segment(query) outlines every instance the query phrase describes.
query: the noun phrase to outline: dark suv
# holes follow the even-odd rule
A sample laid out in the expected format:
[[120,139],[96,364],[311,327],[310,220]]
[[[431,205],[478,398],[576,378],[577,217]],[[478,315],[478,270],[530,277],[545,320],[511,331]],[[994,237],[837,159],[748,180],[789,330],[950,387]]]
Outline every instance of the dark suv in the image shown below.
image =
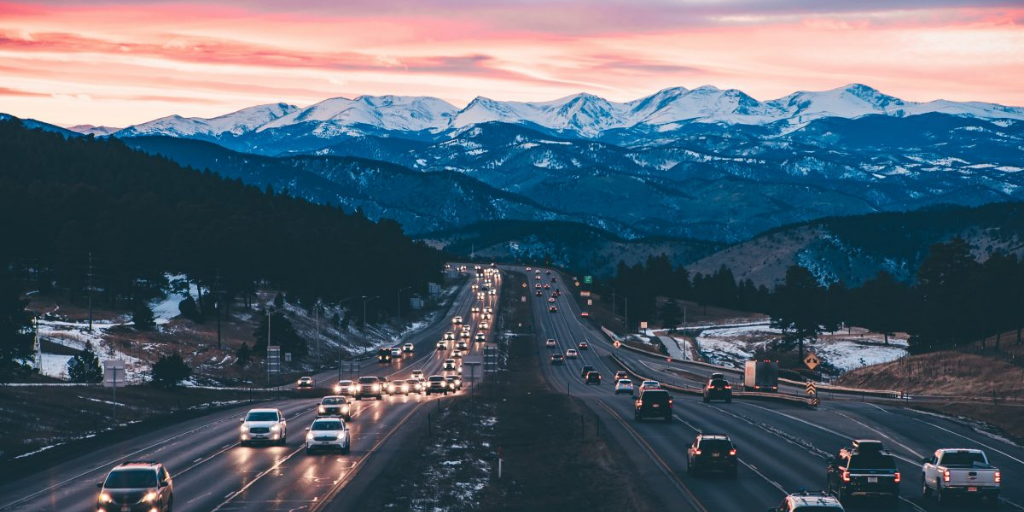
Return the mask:
[[585,380],[585,384],[589,385],[590,384],[594,384],[601,385],[601,374],[597,371],[591,371],[586,374]]
[[703,402],[708,403],[714,400],[723,400],[727,403],[731,403],[732,399],[732,388],[728,381],[723,378],[710,378],[704,387],[703,392]]
[[586,365],[582,367],[581,376],[582,378],[586,378],[587,374],[592,371],[596,371],[595,367],[588,365]]
[[160,462],[146,461],[124,462],[111,470],[104,481],[96,485],[100,488],[96,510],[101,512],[169,511],[173,508],[173,482],[166,468]]
[[392,354],[390,349],[386,348],[382,348],[378,350],[377,357],[379,363],[391,363],[392,359]]
[[647,389],[642,391],[640,395],[635,402],[635,420],[640,421],[646,418],[653,417],[661,418],[668,422],[672,422],[672,409],[673,401],[667,390],[661,389]]
[[689,446],[687,454],[687,473],[693,475],[716,471],[721,471],[734,478],[737,476],[737,451],[730,438],[724,434],[702,434],[697,435],[694,442]]
[[851,447],[841,449],[835,457],[830,457],[827,469],[827,490],[845,504],[849,498],[857,496],[884,498],[889,508],[896,508],[899,503],[899,486],[901,478],[892,454],[885,450],[881,442],[876,440],[854,440]]

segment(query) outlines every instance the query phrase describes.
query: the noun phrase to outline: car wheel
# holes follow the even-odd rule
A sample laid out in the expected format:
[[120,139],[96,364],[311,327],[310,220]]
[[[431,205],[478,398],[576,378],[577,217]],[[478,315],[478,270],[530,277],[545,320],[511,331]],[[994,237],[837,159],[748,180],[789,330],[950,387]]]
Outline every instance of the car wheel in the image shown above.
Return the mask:
[[350,455],[350,446],[346,446],[346,447],[342,449],[342,454],[348,455],[349,453]]
[[165,508],[166,512],[173,512],[173,495],[168,501],[166,509]]
[[933,498],[931,489],[924,480],[922,483],[922,502],[927,503]]
[[283,446],[287,444],[287,438],[286,434],[280,439],[279,444]]
[[934,493],[935,499],[937,503],[941,507],[945,507],[949,505],[949,499],[943,490],[940,483],[936,488]]

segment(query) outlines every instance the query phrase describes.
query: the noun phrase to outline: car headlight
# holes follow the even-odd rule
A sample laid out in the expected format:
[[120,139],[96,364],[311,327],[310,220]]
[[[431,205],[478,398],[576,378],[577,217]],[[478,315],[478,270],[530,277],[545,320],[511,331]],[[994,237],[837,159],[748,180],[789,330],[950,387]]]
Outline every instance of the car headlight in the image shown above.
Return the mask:
[[337,435],[337,440],[344,440],[347,436],[347,432],[343,432],[345,431],[341,432]]
[[280,430],[280,425],[274,425],[270,427],[270,430],[276,432]]
[[249,428],[247,425],[244,425],[240,426],[240,430],[243,434],[244,433],[248,432]]
[[322,414],[326,412],[326,411],[325,407],[321,405],[321,406],[318,407],[318,412]]
[[105,493],[101,493],[98,498],[99,503],[109,503],[113,501],[111,496],[109,494]]
[[342,407],[342,411],[347,414],[350,410],[350,406],[349,405],[345,405]]
[[143,501],[150,503],[151,503],[156,500],[158,496],[156,492],[151,491],[144,496]]
[[311,440],[315,437],[314,436],[312,432],[308,432],[310,433],[307,433],[306,438],[307,440]]

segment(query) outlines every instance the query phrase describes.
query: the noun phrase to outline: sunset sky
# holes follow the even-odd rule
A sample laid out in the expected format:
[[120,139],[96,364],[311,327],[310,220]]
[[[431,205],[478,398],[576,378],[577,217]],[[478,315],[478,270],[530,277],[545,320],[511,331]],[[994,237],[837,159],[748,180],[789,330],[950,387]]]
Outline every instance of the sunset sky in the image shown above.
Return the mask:
[[282,102],[304,106],[330,97],[387,94],[437,96],[461,107],[478,95],[500,100],[547,100],[585,91],[616,101],[634,99],[670,86],[738,88],[763,101],[801,90],[825,90],[858,81],[907,100],[974,100],[1024,106],[1024,5],[1021,1],[895,0],[404,0],[248,0],[212,2],[75,0],[0,2],[0,112],[66,125],[85,124],[124,126],[171,114],[211,117],[256,104]]

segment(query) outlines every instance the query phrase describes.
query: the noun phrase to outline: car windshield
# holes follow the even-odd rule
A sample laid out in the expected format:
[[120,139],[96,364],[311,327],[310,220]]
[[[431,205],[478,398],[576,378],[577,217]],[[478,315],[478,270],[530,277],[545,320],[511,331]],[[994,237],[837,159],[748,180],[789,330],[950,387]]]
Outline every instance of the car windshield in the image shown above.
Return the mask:
[[871,469],[894,470],[896,469],[893,456],[881,453],[862,453],[853,455],[848,469]]
[[632,382],[630,380],[622,379],[618,381],[618,384],[624,386],[631,386],[632,384]]
[[728,381],[721,379],[711,380],[711,385],[714,386],[723,386],[728,385]]
[[700,449],[712,451],[729,451],[732,447],[731,442],[723,439],[703,439],[700,443]]
[[667,392],[660,390],[655,390],[653,391],[649,390],[645,391],[641,397],[643,401],[668,402],[669,396]]
[[428,379],[432,382],[439,382],[444,381],[444,378],[440,376],[433,376]]
[[947,453],[942,456],[941,462],[943,465],[952,466],[956,465],[971,466],[976,462],[980,464],[985,464],[984,456],[978,452],[953,452],[951,453]]
[[277,421],[278,417],[277,413],[273,411],[261,411],[257,412],[249,412],[246,418],[246,421]]
[[378,382],[378,378],[376,377],[363,377],[359,379],[359,383],[362,384],[373,384]]
[[157,486],[157,481],[156,472],[151,469],[127,469],[112,471],[108,476],[103,486],[108,489],[151,488]]
[[313,431],[335,431],[343,429],[342,422],[337,420],[333,421],[317,421],[312,424],[311,429]]
[[325,397],[322,402],[325,405],[335,405],[344,404],[345,400],[339,397]]

